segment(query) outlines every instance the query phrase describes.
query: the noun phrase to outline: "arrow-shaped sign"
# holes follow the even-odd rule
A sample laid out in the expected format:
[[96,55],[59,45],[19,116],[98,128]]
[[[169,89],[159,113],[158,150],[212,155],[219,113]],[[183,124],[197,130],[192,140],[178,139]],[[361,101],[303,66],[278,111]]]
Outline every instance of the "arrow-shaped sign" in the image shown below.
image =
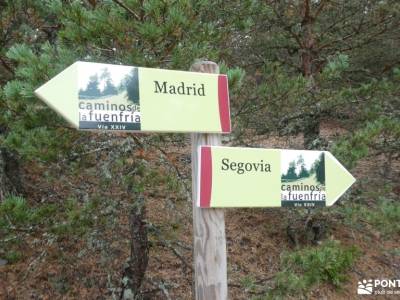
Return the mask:
[[337,200],[355,181],[354,177],[336,160],[331,153],[325,151],[291,150],[248,148],[239,148],[212,146],[201,146],[199,150],[199,177],[200,182],[197,194],[197,205],[204,208],[212,207],[317,207],[333,205]]
[[35,94],[62,116],[71,124],[78,129],[171,132],[195,132],[230,133],[230,118],[228,84],[226,75],[166,70],[83,62],[76,62],[35,91]]

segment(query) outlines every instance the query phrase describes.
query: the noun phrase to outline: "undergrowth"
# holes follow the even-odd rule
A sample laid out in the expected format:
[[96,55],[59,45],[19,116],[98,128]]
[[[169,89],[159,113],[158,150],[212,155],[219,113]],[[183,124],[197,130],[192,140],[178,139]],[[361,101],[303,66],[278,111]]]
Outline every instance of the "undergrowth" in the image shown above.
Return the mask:
[[382,234],[384,238],[392,238],[400,233],[400,202],[386,197],[379,197],[375,205],[368,206],[361,204],[354,204],[347,206],[338,209],[339,213],[343,214],[346,224],[357,229],[366,227],[366,225],[373,229],[378,231]]
[[278,273],[275,278],[275,282],[273,287],[265,296],[255,299],[282,299],[288,296],[297,296],[304,295],[314,286],[323,283],[328,283],[339,288],[341,284],[346,281],[346,276],[347,272],[352,266],[359,255],[359,250],[355,247],[348,247],[342,246],[338,241],[327,241],[317,247],[309,247],[291,252],[287,252],[282,255],[281,264],[282,271]]
[[67,200],[63,205],[47,204],[38,204],[35,206],[30,206],[24,198],[16,196],[10,196],[0,203],[0,257],[4,258],[10,263],[15,263],[24,258],[24,244],[27,236],[37,233],[42,233],[51,234],[56,238],[75,237],[79,237],[85,234],[94,224],[97,219],[97,226],[101,222],[93,215],[98,206],[98,202],[93,200],[86,203],[82,204],[75,200]]

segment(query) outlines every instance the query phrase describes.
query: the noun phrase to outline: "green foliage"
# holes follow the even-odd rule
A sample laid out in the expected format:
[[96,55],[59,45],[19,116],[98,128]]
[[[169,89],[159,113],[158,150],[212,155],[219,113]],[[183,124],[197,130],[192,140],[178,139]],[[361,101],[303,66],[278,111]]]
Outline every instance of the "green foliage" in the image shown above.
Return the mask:
[[6,232],[13,230],[15,228],[23,228],[26,226],[29,228],[45,222],[47,222],[47,218],[55,212],[56,208],[54,204],[42,205],[37,208],[33,208],[29,206],[24,198],[15,196],[10,196],[3,201],[0,205],[0,232],[3,228]]
[[241,286],[247,291],[253,292],[255,290],[256,286],[255,279],[251,276],[244,276],[241,280]]
[[400,230],[400,203],[390,199],[379,196],[376,204],[372,206],[367,206],[363,204],[354,204],[338,209],[345,217],[346,224],[355,228],[358,229],[372,226],[373,230],[377,230],[382,233],[383,237],[390,239],[399,234]]
[[330,79],[340,79],[343,72],[344,72],[348,69],[350,65],[349,60],[349,56],[345,54],[339,54],[328,58],[328,61],[322,73],[322,76],[325,76]]
[[19,261],[23,258],[23,256],[22,252],[14,250],[11,250],[6,253],[5,258],[10,264],[13,264]]
[[19,229],[25,231],[35,231],[39,226],[61,237],[70,236],[81,236],[85,234],[87,230],[95,224],[95,212],[98,207],[98,201],[94,200],[90,201],[83,205],[79,204],[76,200],[68,200],[63,206],[52,204],[42,204],[35,207],[30,206],[24,198],[12,196],[7,198],[4,202],[0,204],[0,231],[6,236],[11,237],[18,233]]
[[354,166],[357,161],[371,154],[374,150],[378,150],[381,152],[390,154],[397,152],[400,148],[399,139],[400,141],[400,118],[384,117],[383,116],[375,120],[368,122],[364,127],[350,135],[339,140],[338,142],[332,150],[334,155],[339,158],[339,160],[343,162],[350,167]]
[[394,235],[399,234],[400,230],[400,203],[389,200],[385,198],[379,198],[376,209],[371,209],[362,211],[362,214],[364,214],[366,220],[372,224],[379,230],[384,233],[385,236],[389,238]]
[[50,225],[52,222],[52,218],[56,210],[56,206],[52,204],[44,204],[36,208],[30,207],[24,198],[15,196],[10,196],[0,203],[0,236],[2,237],[0,240],[0,256],[3,256],[10,263],[15,263],[23,259],[23,255],[21,242],[20,233],[33,232],[41,225]]
[[0,107],[5,107],[0,114],[0,124],[5,124],[8,134],[4,136],[0,136],[0,141],[6,146],[28,159],[37,158],[47,160],[56,158],[60,154],[59,152],[69,148],[71,133],[60,125],[65,122],[60,118],[43,103],[39,102],[33,95],[34,89],[63,69],[64,66],[72,62],[73,58],[70,51],[66,49],[58,49],[48,43],[44,43],[41,47],[39,55],[36,55],[30,47],[26,45],[17,44],[10,48],[7,54],[9,58],[17,62],[19,66],[15,71],[16,78],[5,85],[3,89],[3,93],[0,99]]
[[[209,46],[219,35],[213,22],[204,19],[203,11],[209,4],[205,2],[177,1],[150,1],[140,2],[130,1],[126,4],[129,9],[125,9],[112,1],[98,1],[95,9],[87,2],[77,1],[67,2],[58,0],[29,2],[19,0],[8,3],[1,13],[5,21],[11,21],[0,40],[10,40],[9,44],[0,51],[1,58],[6,54],[13,66],[9,82],[0,82],[0,126],[8,129],[0,137],[0,142],[26,159],[54,160],[69,153],[74,146],[74,142],[83,134],[71,134],[64,120],[32,94],[34,90],[77,60],[85,60],[109,63],[182,69],[188,69],[195,58],[207,57],[218,61],[218,50]],[[100,94],[94,78],[89,88],[94,94]],[[104,92],[114,93],[116,88],[108,84]],[[30,16],[20,16],[20,11],[31,11]],[[129,91],[130,98],[137,102],[137,95]],[[21,27],[15,26],[18,22]]]
[[[232,102],[232,110],[235,116],[235,132],[238,138],[249,133],[289,135],[303,133],[305,137],[304,148],[325,148],[335,143],[336,136],[328,142],[319,137],[319,124],[327,120],[336,120],[338,125],[353,133],[380,117],[400,118],[395,103],[399,101],[397,68],[398,64],[397,56],[399,44],[395,39],[400,15],[400,7],[398,1],[346,1],[342,0],[333,2],[318,1],[310,2],[309,10],[305,10],[302,1],[271,2],[243,1],[233,1],[225,6],[232,20],[232,31],[238,32],[231,41],[232,56],[240,65],[244,66],[247,74],[244,84],[246,88],[238,92]],[[361,94],[362,87],[368,89],[368,93]]]
[[273,289],[265,296],[259,299],[284,299],[288,295],[294,295],[298,296],[306,291],[308,287],[305,280],[303,280],[302,276],[291,272],[280,272],[276,274],[275,285]]
[[316,283],[327,282],[332,284],[338,287],[346,278],[344,272],[348,270],[352,265],[357,256],[357,252],[356,248],[343,248],[338,242],[327,242],[317,249],[311,248],[299,251],[288,255],[283,258],[283,262],[287,269],[296,270],[298,272],[303,274],[303,278],[308,286]]
[[400,248],[393,248],[395,249],[391,249],[387,252],[390,254],[394,256],[400,256]]
[[19,224],[24,224],[29,222],[33,217],[33,212],[29,210],[25,199],[20,197],[13,196],[7,198],[4,202],[0,204],[1,227],[4,227],[8,225]]
[[315,248],[306,248],[301,250],[285,253],[282,258],[282,266],[284,270],[277,274],[275,286],[268,294],[266,298],[280,298],[289,295],[300,295],[305,293],[314,286],[323,283],[328,283],[340,288],[340,284],[346,281],[346,273],[352,266],[359,255],[359,251],[354,247],[344,247],[339,242],[333,241],[328,241]]
[[40,127],[35,127],[29,130],[27,130],[21,122],[16,121],[13,125],[13,131],[8,134],[6,138],[0,140],[4,146],[6,146],[13,150],[18,152],[22,157],[28,160],[36,159],[40,161],[51,161],[69,153],[71,150],[71,139],[77,135],[76,133],[63,128],[58,128],[55,130],[46,126]]
[[[68,128],[64,120],[33,95],[34,90],[77,60],[187,70],[195,58],[221,61],[220,70],[229,77],[235,144],[260,135],[278,134],[289,139],[296,134],[304,134],[308,141],[304,146],[330,149],[348,167],[354,167],[360,159],[383,154],[388,161],[397,159],[400,148],[399,106],[400,72],[398,62],[400,5],[398,0],[372,1],[311,1],[308,20],[301,1],[205,1],[176,0],[122,1],[129,9],[123,8],[114,1],[75,1],[49,0],[45,1],[7,0],[0,3],[0,145],[20,155],[24,161],[57,161],[57,168],[68,168],[63,171],[80,176],[85,169],[88,176],[100,176],[99,182],[109,191],[118,185],[126,190],[140,193],[149,188],[159,189],[164,197],[166,188],[175,199],[182,183],[175,175],[178,171],[162,157],[159,162],[162,170],[150,170],[145,158],[129,163],[127,157],[134,155],[130,143],[108,143],[119,138],[107,136],[99,143],[86,144],[90,136]],[[91,199],[83,202],[76,200],[60,201],[55,204],[33,203],[17,197],[8,197],[0,206],[0,254],[11,262],[22,259],[23,234],[41,232],[61,238],[79,238],[85,236],[90,229],[105,222],[98,211],[111,207]],[[276,275],[275,287],[267,297],[282,297],[303,295],[315,284],[326,282],[338,286],[344,279],[344,275],[355,259],[357,251],[329,241],[316,248],[309,248],[282,255],[282,271]],[[368,206],[358,204],[342,207],[348,223],[380,230],[387,238],[399,233],[399,206],[397,201],[368,195],[377,204]],[[326,120],[332,120],[348,133],[329,137],[329,141],[319,140],[319,124]],[[141,138],[145,155],[148,145],[170,144],[169,134]],[[322,183],[324,176],[315,164],[312,170],[301,169],[300,177],[314,172]],[[244,277],[241,285],[253,292],[254,278]],[[297,178],[295,161],[286,175],[290,179]],[[180,230],[179,222],[165,228],[172,235]],[[122,88],[106,84],[106,93],[114,93]],[[95,79],[92,88],[95,93],[100,92]],[[99,144],[108,150],[98,152]],[[176,135],[183,145],[186,139]],[[138,98],[128,90],[133,101]],[[95,140],[104,138],[100,134]]]
[[226,74],[228,78],[229,86],[229,90],[232,92],[237,92],[242,87],[245,77],[245,70],[239,67],[229,68],[226,63],[222,62],[220,64],[219,62],[220,72],[222,74]]
[[87,203],[82,206],[75,199],[71,199],[67,201],[64,212],[61,215],[61,222],[56,223],[51,229],[53,233],[60,237],[68,237],[81,236],[85,234],[95,223],[94,217],[94,212],[97,207],[97,201],[92,201]]

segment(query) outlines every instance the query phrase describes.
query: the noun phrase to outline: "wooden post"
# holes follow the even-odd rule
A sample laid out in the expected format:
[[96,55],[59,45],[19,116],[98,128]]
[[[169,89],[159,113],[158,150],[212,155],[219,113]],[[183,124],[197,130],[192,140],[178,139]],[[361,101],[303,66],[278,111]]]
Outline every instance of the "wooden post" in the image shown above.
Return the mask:
[[[225,228],[224,213],[223,209],[208,209],[195,207],[196,194],[198,183],[198,157],[197,150],[200,145],[221,145],[221,138],[220,134],[199,134],[195,133],[191,135],[192,149],[192,188],[193,210],[194,259],[195,279],[195,300],[224,300],[228,298],[227,281],[227,268],[226,245]],[[192,65],[191,71],[207,73],[214,73],[219,74],[219,68],[216,63],[208,61],[201,61]]]

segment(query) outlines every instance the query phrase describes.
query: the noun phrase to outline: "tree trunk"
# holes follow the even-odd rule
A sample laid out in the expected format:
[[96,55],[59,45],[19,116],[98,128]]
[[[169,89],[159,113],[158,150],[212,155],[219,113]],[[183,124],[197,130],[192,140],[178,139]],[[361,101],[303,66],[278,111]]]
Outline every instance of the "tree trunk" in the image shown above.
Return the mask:
[[15,154],[13,154],[8,150],[4,148],[0,148],[0,204],[7,197],[10,195],[17,195],[23,192],[23,190],[20,178],[20,168],[18,160]]
[[[17,195],[23,192],[23,189],[20,178],[20,167],[18,159],[16,154],[11,153],[8,149],[0,146],[0,203],[4,201],[4,199],[10,195]],[[4,135],[7,131],[6,127],[0,124],[0,135]]]
[[123,278],[122,282],[123,286],[121,295],[121,299],[126,300],[140,299],[140,289],[144,278],[148,263],[148,235],[145,217],[146,217],[144,199],[141,194],[136,201],[130,212],[129,220],[130,222],[131,246],[131,256],[124,268]]
[[310,116],[306,121],[305,119],[304,136],[304,147],[306,150],[310,150],[318,148],[319,144],[318,142],[320,135],[320,121],[318,117]]
[[[313,27],[315,23],[315,19],[311,12],[310,0],[304,0],[303,5],[303,18],[301,23],[302,27],[302,42],[303,48],[301,52],[301,60],[302,70],[303,76],[309,80],[309,84],[308,88],[311,94],[316,88],[315,83],[313,78],[314,72],[316,72],[314,65],[317,57],[315,46],[315,40],[314,36]],[[319,134],[320,120],[318,116],[311,116],[305,120],[304,137],[304,142],[303,144],[305,149],[312,149],[317,146],[314,141],[319,140]]]
[[314,71],[313,67],[315,55],[315,41],[313,31],[314,19],[311,14],[310,7],[310,0],[304,0],[303,7],[303,19],[301,23],[302,29],[302,37],[303,43],[302,41],[303,48],[301,52],[301,59],[303,75],[308,78],[312,76]]

